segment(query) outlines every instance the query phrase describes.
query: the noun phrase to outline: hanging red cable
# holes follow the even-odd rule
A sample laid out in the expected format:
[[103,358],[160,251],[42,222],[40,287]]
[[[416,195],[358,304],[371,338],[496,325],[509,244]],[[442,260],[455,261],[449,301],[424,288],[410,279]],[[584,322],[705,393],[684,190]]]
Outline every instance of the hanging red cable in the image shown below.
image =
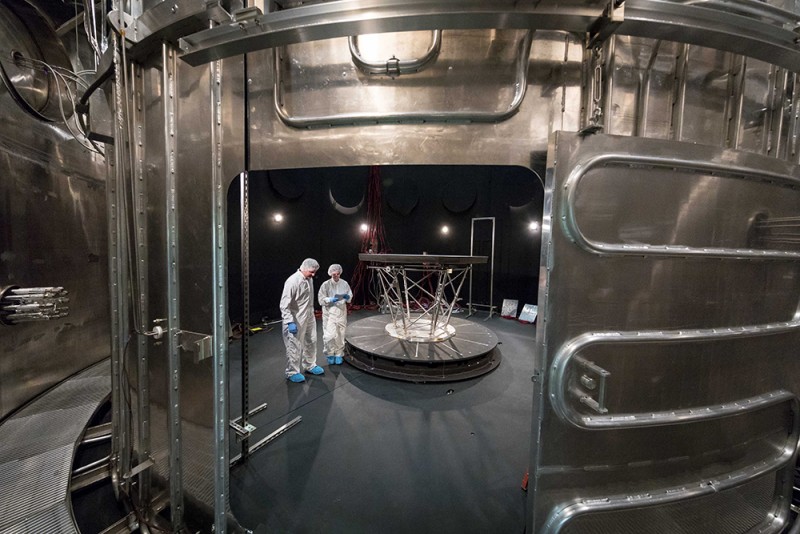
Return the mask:
[[[387,242],[382,217],[382,186],[379,166],[371,166],[367,186],[367,230],[363,232],[359,253],[385,253],[390,252]],[[365,262],[359,260],[354,271],[351,281],[351,286],[353,293],[353,305],[369,306],[376,305],[375,301],[371,299],[368,289],[372,283],[372,275]]]

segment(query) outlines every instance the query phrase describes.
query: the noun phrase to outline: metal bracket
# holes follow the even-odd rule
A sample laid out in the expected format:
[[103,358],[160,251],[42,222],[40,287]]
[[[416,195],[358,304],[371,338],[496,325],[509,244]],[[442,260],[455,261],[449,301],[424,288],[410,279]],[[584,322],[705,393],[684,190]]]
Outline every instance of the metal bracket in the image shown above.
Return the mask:
[[588,29],[589,37],[587,48],[590,49],[603,42],[616,32],[618,28],[624,21],[624,0],[613,0],[608,3],[603,13]]
[[393,77],[398,76],[401,74],[400,64],[400,60],[394,56],[393,56],[386,61],[386,75]]
[[254,430],[255,431],[257,427],[249,423],[247,423],[243,426],[233,420],[229,422],[230,427],[235,431],[238,440],[248,439]]
[[[238,441],[249,438],[251,434],[257,427],[249,423],[241,424],[243,417],[241,416],[229,421],[230,427],[233,428],[236,433]],[[250,417],[266,409],[268,405],[267,403],[263,403],[249,411],[247,415]]]
[[209,335],[182,330],[177,333],[179,337],[178,341],[181,348],[194,354],[194,363],[198,363],[203,360],[212,356],[212,337]]
[[570,388],[570,394],[580,402],[600,414],[604,414],[609,411],[605,406],[606,378],[610,376],[610,372],[598,366],[593,362],[579,356],[574,356],[573,361],[576,365],[580,374],[576,384]]
[[154,464],[154,460],[149,458],[135,467],[129,471],[130,472],[123,475],[124,480],[131,479],[139,473],[153,466]]

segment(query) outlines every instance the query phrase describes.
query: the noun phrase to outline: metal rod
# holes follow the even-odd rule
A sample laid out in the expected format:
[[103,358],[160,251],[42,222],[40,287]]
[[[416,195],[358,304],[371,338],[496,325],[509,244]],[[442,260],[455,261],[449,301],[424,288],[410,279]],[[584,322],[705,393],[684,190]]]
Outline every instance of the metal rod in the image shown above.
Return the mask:
[[[495,217],[477,217],[472,219],[471,225],[470,248],[470,256],[474,255],[475,235],[475,225],[477,221],[491,221],[492,234],[491,245],[491,251],[489,261],[490,269],[489,292],[489,317],[490,319],[494,311],[493,300],[494,257],[495,243]],[[469,270],[469,292],[468,315],[470,317],[473,313],[472,309],[476,307],[485,307],[485,305],[478,305],[473,302],[472,289],[473,286],[472,269]]]
[[[303,420],[301,415],[283,425],[267,436],[253,445],[250,450],[251,454],[269,443]],[[232,465],[242,460],[241,455],[238,455],[230,460],[230,464]]]
[[[249,318],[250,310],[249,293],[250,289],[249,284],[249,189],[248,171],[243,171],[240,175],[240,234],[242,295],[242,327],[241,350],[241,400],[242,426],[246,427],[248,423],[249,401]],[[241,441],[241,458],[246,459],[249,454],[249,438],[245,437]]]
[[[149,321],[149,283],[148,268],[149,258],[147,214],[147,188],[145,184],[145,168],[144,153],[145,149],[144,106],[143,97],[145,93],[142,67],[134,64],[132,69],[134,84],[132,114],[134,141],[131,145],[134,155],[134,169],[135,177],[132,181],[132,189],[134,210],[132,215],[135,221],[134,244],[136,287],[138,291],[135,305],[138,306],[139,327],[144,330]],[[138,432],[137,449],[136,453],[139,458],[149,458],[151,453],[149,366],[149,340],[140,330],[137,334],[137,416],[136,421]],[[140,473],[137,489],[140,503],[146,503],[144,513],[148,514],[147,505],[150,501],[151,491],[151,481],[150,470],[145,470]]]
[[[268,407],[268,403],[262,403],[248,412],[248,416],[251,417],[260,412],[264,410]],[[231,420],[231,423],[242,425],[242,418],[241,416]]]
[[[228,395],[228,309],[226,259],[226,205],[227,199],[222,165],[223,159],[222,86],[223,61],[213,61],[210,66],[210,77],[211,139],[212,163],[211,172],[211,191],[212,213],[211,222],[212,244],[212,294],[213,312],[212,316],[213,370],[213,415],[214,419],[213,450],[214,456],[213,477],[214,531],[218,534],[226,534],[228,526],[229,483]],[[247,94],[247,77],[245,76],[245,94]],[[243,331],[243,338],[247,337],[250,331]],[[245,164],[249,169],[249,162],[246,158]],[[250,148],[245,147],[247,155]]]
[[103,458],[77,468],[72,471],[72,476],[79,475],[109,462],[111,458],[111,454]]
[[175,122],[177,115],[177,65],[175,52],[169,44],[163,43],[162,48],[165,140],[165,160],[167,164],[165,180],[166,245],[167,273],[167,354],[169,374],[168,410],[169,464],[169,480],[172,528],[176,531],[182,528],[183,520],[182,451],[181,444],[180,395],[181,375],[178,336],[180,329],[179,305],[180,293],[178,233],[177,164],[177,126]]

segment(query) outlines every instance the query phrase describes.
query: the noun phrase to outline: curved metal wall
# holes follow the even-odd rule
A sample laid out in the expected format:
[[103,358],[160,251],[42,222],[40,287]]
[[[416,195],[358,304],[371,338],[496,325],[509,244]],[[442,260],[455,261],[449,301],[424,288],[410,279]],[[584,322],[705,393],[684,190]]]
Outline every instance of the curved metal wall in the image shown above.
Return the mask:
[[[786,468],[792,463],[797,434],[795,394],[787,384],[798,376],[785,357],[794,330],[767,336],[724,336],[709,350],[702,336],[670,349],[671,337],[649,339],[650,329],[709,334],[716,328],[757,328],[779,322],[799,292],[794,257],[786,254],[718,262],[719,249],[739,250],[742,221],[730,216],[791,216],[795,201],[751,185],[729,188],[715,173],[737,174],[725,165],[741,159],[749,169],[774,168],[766,180],[788,181],[797,174],[798,98],[795,88],[798,54],[792,47],[794,15],[744,1],[725,6],[634,0],[603,14],[604,2],[496,2],[489,8],[477,2],[442,3],[441,10],[421,10],[419,3],[338,2],[289,4],[285,13],[232,21],[196,2],[147,4],[139,30],[180,40],[182,63],[168,68],[169,45],[159,57],[138,46],[146,83],[141,90],[148,136],[127,180],[140,173],[152,192],[146,223],[164,250],[149,260],[151,291],[149,318],[167,317],[169,335],[189,340],[177,346],[142,339],[142,354],[165,354],[135,387],[154,396],[138,417],[155,421],[172,439],[152,444],[155,457],[170,456],[156,467],[168,481],[174,506],[193,501],[213,509],[216,531],[226,529],[227,461],[226,335],[217,312],[224,293],[224,227],[219,222],[219,191],[242,170],[351,165],[434,164],[529,165],[542,159],[557,131],[583,132],[586,144],[630,155],[663,153],[674,159],[723,161],[722,169],[653,174],[674,201],[666,206],[647,198],[649,183],[636,177],[621,184],[608,172],[576,194],[575,228],[545,227],[555,244],[542,257],[542,278],[560,301],[540,318],[537,381],[530,395],[538,413],[533,425],[531,528],[578,531],[637,523],[629,503],[651,494],[670,516],[699,516],[695,498],[729,511],[744,499],[761,504],[752,516],[736,516],[739,525],[758,528],[768,508],[780,519],[764,529],[777,529],[788,508],[774,499],[785,495]],[[678,378],[661,381],[653,393],[636,396],[638,373],[619,370],[636,362],[638,345],[587,345],[584,354],[568,356],[592,371],[588,377],[555,368],[582,333],[639,334],[651,376],[697,368],[706,373],[695,390],[707,393],[673,399],[666,385],[682,386]],[[430,29],[443,29],[440,51],[413,73],[366,74],[355,67],[346,35],[377,31],[420,30],[383,36],[378,47],[400,59],[424,57],[432,39]],[[579,160],[582,137],[575,135],[548,154],[550,202],[561,202],[555,191]],[[760,388],[739,387],[738,375],[760,370],[759,363],[746,360],[750,351],[775,352],[785,376],[764,375]],[[608,375],[586,355],[606,363],[624,382],[601,401],[592,391],[574,407],[569,392],[575,382],[589,387]],[[611,433],[581,427],[593,402],[622,419]],[[198,12],[220,24],[204,31],[181,30],[177,18]],[[613,261],[606,261],[605,243],[627,250],[621,266],[637,275],[620,281]],[[569,322],[599,303],[609,317],[598,324]],[[182,464],[184,449],[199,444],[215,461]],[[713,375],[728,350],[733,351],[729,382]],[[694,258],[688,248],[712,248],[714,260]],[[195,358],[199,348],[211,338],[213,358]],[[142,430],[128,452],[150,447]],[[236,56],[223,61],[222,76],[204,60]],[[649,264],[632,258],[663,253],[667,256]],[[563,250],[569,261],[547,278]],[[129,31],[132,53],[145,37]],[[562,215],[561,204],[549,204],[550,218]],[[695,492],[680,492],[682,485],[700,480]],[[625,214],[658,217],[643,224]],[[663,438],[664,446],[652,453],[651,440]],[[662,427],[667,411],[679,420]],[[691,410],[712,411],[707,422]],[[679,473],[670,473],[674,457],[681,461]],[[610,478],[603,469],[625,464]],[[628,483],[642,491],[634,495],[624,492]],[[247,80],[239,58],[246,51]],[[558,448],[563,438],[576,446]],[[673,285],[689,282],[676,295]]]
[[[0,190],[0,288],[13,285],[24,287],[64,287],[69,293],[69,316],[48,321],[26,322],[11,326],[0,326],[0,419],[51,386],[109,355],[109,304],[105,185],[106,169],[105,161],[79,144],[63,124],[41,122],[24,112],[14,101],[5,86],[0,85]],[[32,69],[21,69],[21,78],[15,78],[28,98],[34,93],[52,104],[44,112],[54,115],[55,83],[47,89],[47,78]],[[36,50],[36,44],[29,42],[21,49],[18,43],[25,43],[25,36],[15,19],[4,24],[0,40],[7,49],[17,47],[27,53]],[[36,34],[39,46],[61,46],[55,41],[46,41],[52,34]],[[10,73],[9,61],[4,58],[4,64]]]

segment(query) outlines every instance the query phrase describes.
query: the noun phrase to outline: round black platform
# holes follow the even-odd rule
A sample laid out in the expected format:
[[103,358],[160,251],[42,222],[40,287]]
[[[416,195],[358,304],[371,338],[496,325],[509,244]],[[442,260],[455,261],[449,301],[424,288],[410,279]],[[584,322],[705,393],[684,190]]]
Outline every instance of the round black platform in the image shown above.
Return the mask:
[[476,377],[489,372],[500,364],[501,356],[497,348],[498,339],[491,330],[475,322],[451,317],[449,325],[455,328],[455,335],[443,342],[416,342],[400,340],[389,335],[385,329],[392,319],[389,315],[381,315],[356,321],[348,325],[346,332],[347,352],[344,359],[357,368],[376,375],[412,382],[442,382],[462,380]]

